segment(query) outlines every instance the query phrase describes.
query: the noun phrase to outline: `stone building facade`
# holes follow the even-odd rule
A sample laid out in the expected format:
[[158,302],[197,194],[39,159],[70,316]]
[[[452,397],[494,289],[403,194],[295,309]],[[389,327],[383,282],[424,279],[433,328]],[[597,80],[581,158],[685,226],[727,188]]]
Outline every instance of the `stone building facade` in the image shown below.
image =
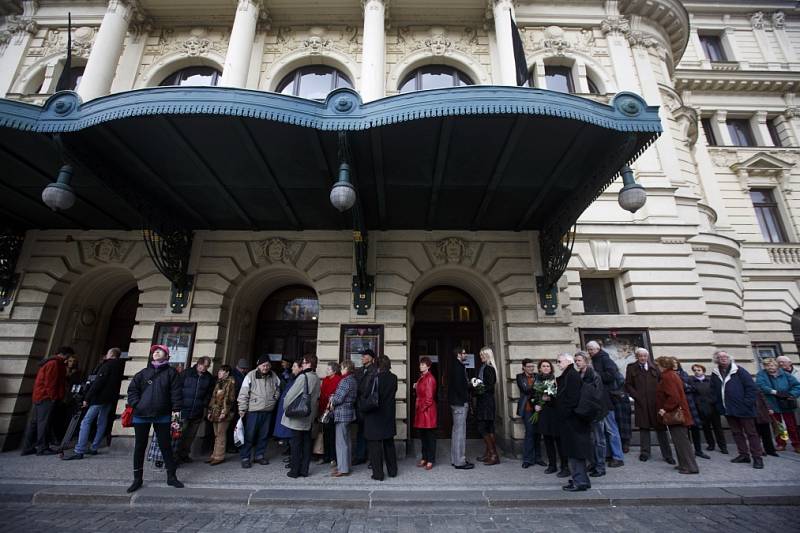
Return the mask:
[[[0,312],[0,437],[7,448],[16,446],[29,409],[32,383],[39,360],[60,345],[71,344],[89,365],[104,349],[110,327],[117,327],[119,300],[134,294],[127,376],[144,366],[157,323],[175,322],[196,324],[192,355],[212,357],[216,365],[256,356],[262,304],[283,287],[307,286],[317,295],[315,350],[322,363],[344,357],[342,326],[382,326],[382,347],[399,379],[397,419],[398,439],[410,438],[411,386],[416,359],[422,354],[415,305],[440,288],[454,288],[468,298],[451,304],[478,310],[472,352],[485,343],[495,349],[500,368],[498,432],[510,448],[525,434],[517,414],[515,378],[523,358],[551,358],[592,338],[602,339],[622,361],[633,345],[647,344],[655,355],[674,355],[686,362],[708,362],[714,349],[725,349],[746,366],[756,365],[756,354],[782,353],[797,360],[796,322],[800,305],[800,204],[793,190],[800,182],[800,115],[796,98],[800,85],[800,12],[793,2],[728,2],[660,0],[575,0],[555,3],[535,0],[328,0],[325,7],[296,0],[170,2],[151,0],[71,1],[73,66],[80,81],[75,90],[85,102],[118,92],[155,87],[180,70],[201,67],[215,71],[212,83],[261,91],[286,90],[287,77],[309,65],[335,68],[366,102],[397,94],[416,72],[442,74],[447,66],[473,84],[516,85],[509,11],[519,27],[533,86],[547,88],[561,81],[572,93],[606,102],[618,91],[632,91],[659,108],[665,133],[635,163],[636,178],[647,189],[648,203],[633,216],[617,206],[618,183],[605,190],[579,219],[572,259],[560,282],[557,312],[548,315],[541,306],[534,273],[541,271],[537,232],[473,231],[371,231],[368,270],[375,275],[374,303],[365,316],[353,309],[352,277],[354,269],[352,235],[341,231],[195,231],[189,270],[195,277],[188,305],[179,315],[170,311],[170,285],[152,263],[139,232],[44,228],[27,231],[16,267],[20,277],[9,303]],[[0,95],[38,105],[52,95],[64,65],[68,13],[63,1],[25,0],[0,3],[6,17],[0,24]]]

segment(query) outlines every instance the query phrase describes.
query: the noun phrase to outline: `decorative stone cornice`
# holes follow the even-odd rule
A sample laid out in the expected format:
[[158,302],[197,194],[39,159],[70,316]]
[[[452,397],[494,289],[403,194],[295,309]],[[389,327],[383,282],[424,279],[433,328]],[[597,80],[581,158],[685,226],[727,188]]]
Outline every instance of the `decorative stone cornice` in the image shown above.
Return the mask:
[[631,31],[630,22],[625,16],[612,16],[604,18],[601,22],[600,29],[604,35],[610,34],[615,35],[627,35]]
[[21,15],[13,15],[6,18],[6,31],[7,31],[14,35],[21,33],[27,33],[33,35],[38,31],[38,24],[32,17]]
[[619,13],[627,17],[638,15],[663,29],[671,57],[671,62],[674,67],[678,64],[688,43],[690,26],[688,12],[680,0],[619,0]]
[[800,74],[791,72],[759,71],[746,70],[726,71],[686,69],[680,69],[675,71],[674,80],[675,89],[679,91],[683,90],[749,92],[757,91],[783,94],[797,92],[800,87]]
[[800,116],[800,109],[797,107],[787,107],[784,113],[784,117],[788,119],[791,119]]

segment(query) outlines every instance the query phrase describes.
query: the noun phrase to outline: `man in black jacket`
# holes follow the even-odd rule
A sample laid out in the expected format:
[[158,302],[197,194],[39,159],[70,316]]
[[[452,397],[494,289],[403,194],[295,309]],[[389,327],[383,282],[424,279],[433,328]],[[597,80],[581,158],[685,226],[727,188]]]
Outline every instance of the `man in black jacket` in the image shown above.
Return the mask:
[[[120,359],[121,350],[115,347],[108,350],[102,362],[88,378],[88,387],[81,407],[87,409],[80,426],[78,441],[72,455],[63,457],[64,460],[78,460],[83,459],[85,454],[97,455],[100,445],[105,437],[110,414],[116,405],[119,397],[121,383],[123,378],[123,363]],[[95,436],[90,448],[88,443],[93,423],[97,420]]]
[[211,365],[211,357],[204,356],[199,358],[193,367],[183,372],[182,377],[182,402],[181,419],[183,424],[181,438],[176,453],[176,462],[192,463],[190,455],[191,447],[199,428],[205,421],[206,409],[210,401],[215,383],[215,379],[208,370]]
[[[620,434],[616,419],[614,407],[614,393],[618,393],[625,382],[619,374],[617,366],[611,359],[608,353],[604,351],[596,341],[589,341],[586,345],[586,352],[590,355],[592,368],[599,376],[603,384],[607,405],[611,407],[603,419],[593,422],[595,457],[593,471],[590,475],[597,477],[605,475],[606,471],[606,456],[610,456],[608,466],[612,468],[624,466],[624,458]],[[607,455],[607,442],[611,453]]]
[[[355,378],[357,383],[358,399],[368,394],[367,387],[371,387],[373,377],[377,372],[377,368],[375,363],[376,355],[374,351],[370,349],[366,349],[361,353],[362,361],[362,366],[355,373]],[[364,435],[364,415],[357,410],[357,429],[354,455],[353,466],[366,463],[367,461],[368,448],[367,441]]]
[[448,399],[452,413],[451,454],[451,463],[457,469],[472,469],[475,465],[466,460],[466,424],[469,398],[468,381],[465,365],[466,361],[466,351],[459,347],[454,350],[455,360],[450,366],[450,377],[448,387]]

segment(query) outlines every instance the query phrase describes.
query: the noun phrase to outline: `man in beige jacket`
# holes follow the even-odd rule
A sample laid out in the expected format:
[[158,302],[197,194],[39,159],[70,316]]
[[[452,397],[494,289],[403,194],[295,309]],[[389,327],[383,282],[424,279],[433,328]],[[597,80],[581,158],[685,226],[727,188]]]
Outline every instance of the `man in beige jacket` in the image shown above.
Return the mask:
[[308,477],[312,446],[311,431],[312,422],[318,415],[318,402],[320,394],[320,380],[316,373],[317,359],[316,355],[306,355],[302,361],[301,372],[297,377],[284,398],[284,406],[288,409],[292,402],[307,390],[309,394],[311,411],[307,417],[289,417],[284,413],[281,423],[286,427],[292,430],[290,469],[286,476],[293,478]]
[[251,452],[255,448],[255,462],[264,465],[270,464],[265,455],[271,418],[277,404],[281,391],[281,383],[279,377],[272,371],[268,356],[264,355],[259,358],[255,369],[249,372],[245,377],[237,399],[240,418],[244,421],[245,435],[245,441],[240,450],[240,456],[242,468],[251,468]]

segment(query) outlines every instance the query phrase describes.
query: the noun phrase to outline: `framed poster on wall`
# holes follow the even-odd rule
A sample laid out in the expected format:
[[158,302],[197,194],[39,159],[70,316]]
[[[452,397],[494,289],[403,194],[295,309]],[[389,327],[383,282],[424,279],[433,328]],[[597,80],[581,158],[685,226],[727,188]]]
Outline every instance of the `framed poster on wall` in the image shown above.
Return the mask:
[[184,323],[162,322],[155,325],[152,344],[162,344],[168,347],[170,351],[170,364],[181,371],[191,365],[196,328],[196,323]]
[[383,325],[342,325],[340,339],[340,361],[351,360],[357,368],[361,367],[361,354],[365,349],[370,349],[378,356],[383,354],[383,338],[384,330]]
[[581,349],[585,348],[587,342],[593,340],[599,343],[617,365],[620,372],[624,375],[628,364],[635,362],[636,358],[634,353],[637,348],[645,348],[650,352],[651,357],[655,357],[652,351],[648,329],[619,328],[617,329],[579,329]]

